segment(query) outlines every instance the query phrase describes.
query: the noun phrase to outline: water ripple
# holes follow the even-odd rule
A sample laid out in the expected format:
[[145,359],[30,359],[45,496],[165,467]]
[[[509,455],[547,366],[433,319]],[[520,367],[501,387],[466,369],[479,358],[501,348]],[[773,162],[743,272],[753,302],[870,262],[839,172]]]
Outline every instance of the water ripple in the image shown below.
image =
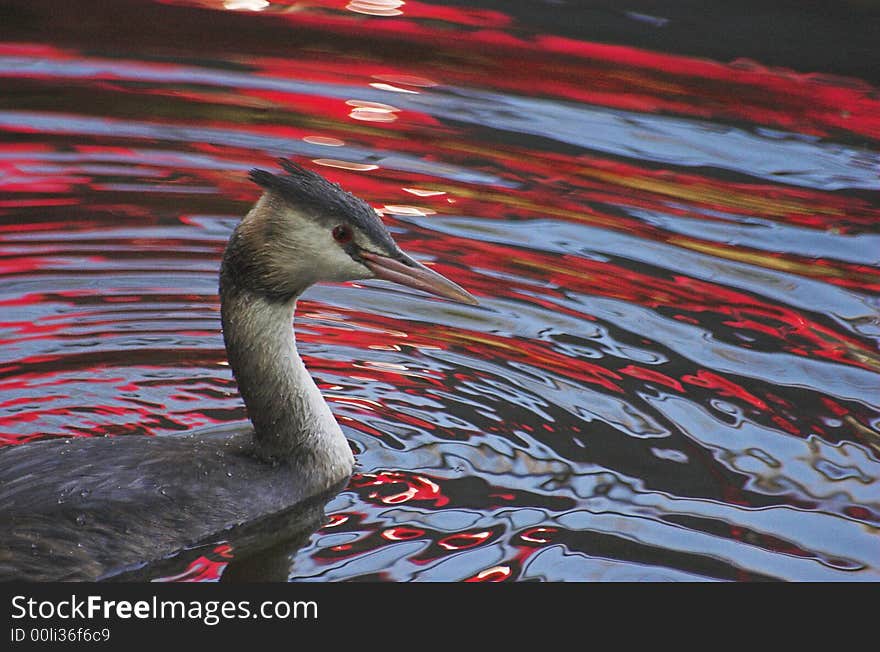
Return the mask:
[[[299,302],[297,336],[304,358],[358,455],[358,469],[349,486],[327,505],[328,523],[285,552],[288,578],[297,581],[878,580],[880,511],[880,305],[877,90],[865,82],[611,46],[535,32],[499,11],[405,5],[389,33],[377,20],[330,8],[302,7],[293,13],[219,12],[242,31],[302,28],[310,35],[294,57],[272,58],[276,45],[243,38],[236,49],[196,50],[189,43],[107,42],[108,16],[68,29],[58,44],[12,16],[0,53],[0,74],[6,90],[0,113],[0,443],[12,445],[48,437],[153,435],[245,424],[244,409],[225,358],[219,327],[217,271],[225,240],[257,194],[245,174],[281,155],[297,158],[374,204],[401,246],[480,296],[480,307],[459,306],[378,282],[312,287]],[[217,541],[157,573],[164,579],[216,580],[239,553],[234,542]],[[203,26],[211,2],[173,7],[178,26]],[[34,0],[31,20],[54,25],[55,11]],[[147,11],[172,11],[165,4],[128,0]]]

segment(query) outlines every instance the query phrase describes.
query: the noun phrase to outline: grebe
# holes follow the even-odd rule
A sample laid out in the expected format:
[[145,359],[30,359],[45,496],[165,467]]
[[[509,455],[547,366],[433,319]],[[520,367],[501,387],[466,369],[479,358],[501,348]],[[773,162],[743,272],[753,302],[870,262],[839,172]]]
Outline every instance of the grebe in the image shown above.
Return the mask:
[[320,176],[286,159],[280,159],[286,175],[253,169],[249,177],[263,188],[263,194],[231,234],[222,259],[219,287],[223,336],[229,362],[253,428],[214,428],[184,435],[57,439],[0,448],[0,579],[37,581],[106,579],[157,560],[234,528],[276,515],[304,501],[345,486],[355,463],[349,444],[298,353],[292,323],[298,296],[316,282],[381,278],[467,304],[478,303],[466,290],[412,259],[400,249],[370,205]]

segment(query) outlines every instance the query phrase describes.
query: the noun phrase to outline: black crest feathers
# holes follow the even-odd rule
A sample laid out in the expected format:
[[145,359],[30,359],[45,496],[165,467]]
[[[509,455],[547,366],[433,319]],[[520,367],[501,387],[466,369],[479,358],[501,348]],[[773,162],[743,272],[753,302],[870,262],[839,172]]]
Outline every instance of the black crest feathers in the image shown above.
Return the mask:
[[310,210],[318,216],[340,223],[347,223],[361,230],[379,245],[390,252],[398,250],[396,245],[376,213],[365,201],[345,191],[339,185],[329,181],[319,174],[285,158],[279,158],[279,164],[287,174],[276,174],[260,169],[252,169],[249,175],[251,180],[265,189],[276,193],[293,206]]

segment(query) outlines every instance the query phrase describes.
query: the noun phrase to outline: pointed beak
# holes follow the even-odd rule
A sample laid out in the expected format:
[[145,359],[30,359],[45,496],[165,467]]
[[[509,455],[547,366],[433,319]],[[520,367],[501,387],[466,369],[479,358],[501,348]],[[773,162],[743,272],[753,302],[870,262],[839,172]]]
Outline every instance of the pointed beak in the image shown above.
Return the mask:
[[401,259],[393,258],[367,251],[361,251],[360,255],[367,267],[372,271],[376,278],[387,280],[445,298],[467,304],[478,305],[478,300],[461,287],[434,271],[405,255]]

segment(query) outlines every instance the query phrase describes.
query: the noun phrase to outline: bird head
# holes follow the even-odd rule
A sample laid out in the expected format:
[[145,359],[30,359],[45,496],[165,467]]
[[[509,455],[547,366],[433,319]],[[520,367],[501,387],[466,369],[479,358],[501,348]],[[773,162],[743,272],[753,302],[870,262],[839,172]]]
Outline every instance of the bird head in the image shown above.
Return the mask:
[[474,305],[477,300],[461,287],[412,258],[400,249],[375,211],[368,204],[317,174],[285,159],[279,161],[286,174],[275,174],[258,168],[250,171],[250,178],[264,189],[264,193],[233,234],[224,261],[227,275],[235,274],[237,283],[263,294],[280,297],[295,297],[311,284],[323,281],[348,281],[374,278],[387,280],[445,298]]

